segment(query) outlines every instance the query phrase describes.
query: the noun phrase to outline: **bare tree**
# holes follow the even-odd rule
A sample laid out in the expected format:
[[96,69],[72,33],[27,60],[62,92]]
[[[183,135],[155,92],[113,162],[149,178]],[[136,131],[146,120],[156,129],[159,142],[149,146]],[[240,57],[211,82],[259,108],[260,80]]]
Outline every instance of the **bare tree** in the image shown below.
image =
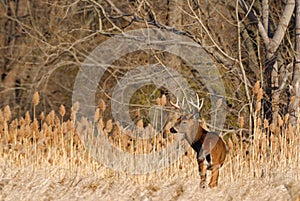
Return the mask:
[[274,124],[277,124],[277,117],[279,112],[280,95],[286,83],[286,79],[279,79],[278,57],[277,52],[282,41],[286,33],[289,24],[291,20],[295,5],[295,0],[287,0],[276,28],[272,33],[269,26],[269,4],[268,0],[262,0],[262,17],[259,17],[253,8],[253,4],[249,6],[244,0],[241,0],[240,3],[246,14],[250,20],[256,24],[258,29],[259,33],[263,40],[265,48],[266,56],[264,75],[264,80],[260,81],[265,85],[266,99],[264,111],[267,119],[272,120]]

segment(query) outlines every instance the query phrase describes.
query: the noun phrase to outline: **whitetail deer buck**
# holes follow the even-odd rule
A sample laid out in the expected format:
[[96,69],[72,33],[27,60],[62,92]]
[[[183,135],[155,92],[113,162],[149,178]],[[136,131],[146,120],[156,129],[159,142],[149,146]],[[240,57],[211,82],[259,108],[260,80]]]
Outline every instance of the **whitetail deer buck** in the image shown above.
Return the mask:
[[181,116],[177,120],[174,126],[170,128],[170,133],[179,133],[183,134],[185,138],[191,146],[197,153],[197,159],[200,177],[201,177],[200,187],[205,189],[206,170],[212,170],[211,179],[209,185],[211,188],[217,186],[218,182],[219,172],[220,167],[222,166],[225,160],[227,151],[226,146],[224,142],[217,133],[206,131],[200,124],[198,119],[200,110],[203,105],[203,99],[201,105],[200,104],[198,94],[197,97],[197,105],[192,102],[188,102],[197,108],[197,112],[193,114],[186,114],[182,112],[182,108],[178,104],[178,98],[176,104],[175,104],[170,101],[170,104],[181,111]]

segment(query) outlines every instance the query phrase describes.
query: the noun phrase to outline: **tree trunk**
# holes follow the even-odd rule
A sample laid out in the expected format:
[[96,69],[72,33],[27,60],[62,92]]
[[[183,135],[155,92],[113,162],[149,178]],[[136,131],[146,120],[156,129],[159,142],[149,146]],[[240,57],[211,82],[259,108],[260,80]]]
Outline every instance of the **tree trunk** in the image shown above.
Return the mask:
[[298,116],[299,114],[300,91],[300,0],[296,0],[295,17],[295,22],[296,20],[295,27],[295,48],[293,76],[292,85],[292,89],[291,94],[293,98],[292,99],[289,106],[289,111],[291,115],[290,120],[290,122],[293,126],[296,125]]

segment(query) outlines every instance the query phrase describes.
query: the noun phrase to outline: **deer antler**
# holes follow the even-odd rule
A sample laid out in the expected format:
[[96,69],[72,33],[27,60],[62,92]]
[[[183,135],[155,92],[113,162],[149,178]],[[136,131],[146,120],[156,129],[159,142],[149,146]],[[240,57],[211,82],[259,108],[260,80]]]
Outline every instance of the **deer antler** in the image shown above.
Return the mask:
[[173,103],[171,100],[169,101],[172,106],[180,110],[181,110],[181,107],[179,105],[179,101],[177,97],[176,98],[176,103]]
[[184,106],[184,98],[183,100],[181,106],[182,104],[182,107],[179,106],[179,100],[176,96],[176,103],[173,103],[171,100],[169,101],[171,105],[177,109],[179,109],[181,111],[183,106]]
[[193,106],[196,107],[199,112],[203,106],[204,100],[202,97],[201,101],[201,105],[200,102],[199,97],[197,93],[196,92],[197,102],[197,106],[194,102],[193,104],[192,98],[191,101],[187,101]]

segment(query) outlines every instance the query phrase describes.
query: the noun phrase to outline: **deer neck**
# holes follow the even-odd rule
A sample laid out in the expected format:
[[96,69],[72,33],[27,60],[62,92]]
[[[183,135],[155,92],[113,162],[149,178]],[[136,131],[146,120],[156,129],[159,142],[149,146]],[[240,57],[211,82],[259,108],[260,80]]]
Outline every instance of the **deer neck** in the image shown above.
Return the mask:
[[191,129],[190,133],[186,136],[186,138],[189,144],[192,145],[196,143],[200,143],[199,142],[202,144],[206,135],[206,134],[208,131],[203,128],[199,123],[197,123],[194,128],[195,129]]
[[200,142],[203,143],[205,137],[207,132],[208,132],[208,131],[204,129],[200,124],[198,127],[198,128],[195,138],[194,142],[202,141]]
[[199,125],[197,131],[196,135],[194,139],[190,144],[193,149],[198,153],[201,150],[203,142],[204,142],[206,135],[208,131],[204,129],[204,128]]

